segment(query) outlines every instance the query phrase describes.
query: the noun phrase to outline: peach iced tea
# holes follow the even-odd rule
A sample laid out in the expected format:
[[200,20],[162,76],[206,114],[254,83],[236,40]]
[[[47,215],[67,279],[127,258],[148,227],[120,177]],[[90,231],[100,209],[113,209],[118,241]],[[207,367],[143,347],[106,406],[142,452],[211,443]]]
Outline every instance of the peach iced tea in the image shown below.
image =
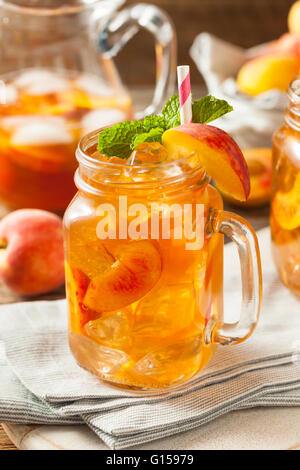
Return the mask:
[[[73,354],[80,365],[106,381],[122,386],[144,390],[161,389],[180,384],[192,377],[208,363],[218,344],[233,344],[247,338],[257,322],[244,323],[242,335],[237,332],[234,338],[222,335],[223,315],[223,233],[239,240],[241,263],[245,264],[244,275],[244,316],[254,309],[256,319],[259,309],[261,292],[259,258],[257,242],[252,230],[240,217],[223,211],[222,199],[217,190],[209,184],[208,167],[215,178],[226,177],[221,185],[224,191],[228,183],[232,192],[241,199],[246,199],[249,192],[249,177],[242,153],[231,137],[222,130],[202,124],[193,124],[176,127],[178,98],[172,97],[160,116],[151,116],[142,121],[125,122],[88,135],[81,140],[77,153],[79,165],[75,178],[78,192],[66,212],[64,219],[66,270],[66,284],[69,314],[69,342]],[[217,99],[213,104],[215,109],[219,104]]]
[[[169,163],[139,168],[125,164],[102,163],[99,156],[99,173],[93,182],[82,173],[82,180],[92,185],[94,195],[85,195],[80,191],[73,204],[73,210],[89,212],[89,216],[68,222],[68,213],[66,219],[68,256],[66,265],[67,287],[69,304],[70,336],[71,349],[79,363],[92,372],[109,381],[130,386],[151,388],[164,387],[187,380],[208,362],[214,347],[203,345],[201,339],[205,325],[210,317],[219,318],[222,314],[222,269],[223,235],[217,234],[204,236],[203,245],[199,250],[186,250],[187,239],[174,239],[174,231],[180,223],[168,209],[174,204],[195,203],[205,204],[207,215],[210,206],[222,209],[222,200],[216,189],[209,185],[209,180],[201,168],[190,168],[188,163]],[[147,226],[150,232],[153,220],[158,214],[159,226],[157,239],[120,240],[119,227],[122,217],[126,217],[129,225],[133,217],[122,213],[119,202],[122,195],[126,196],[128,208],[136,204],[144,204],[147,209]],[[98,240],[99,223],[103,220],[98,208],[109,201],[116,209],[116,239]],[[162,227],[168,216],[170,221],[170,238],[162,239]],[[150,152],[144,154],[144,158],[153,158]],[[102,193],[105,180],[106,192]],[[191,222],[197,223],[194,215]],[[153,212],[155,206],[158,213]]]

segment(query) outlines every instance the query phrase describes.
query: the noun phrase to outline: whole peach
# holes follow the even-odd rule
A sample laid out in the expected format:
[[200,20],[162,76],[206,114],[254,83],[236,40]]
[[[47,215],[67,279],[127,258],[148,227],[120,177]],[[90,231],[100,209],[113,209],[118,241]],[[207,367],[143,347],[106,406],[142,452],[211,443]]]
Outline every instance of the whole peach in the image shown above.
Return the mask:
[[300,36],[296,34],[292,33],[284,33],[279,39],[270,42],[264,47],[262,51],[262,55],[271,54],[280,54],[297,57],[300,57]]
[[46,211],[34,209],[22,209],[11,213],[4,217],[0,222],[0,277],[7,286],[17,293],[24,295],[35,295],[52,291],[64,283],[64,261],[62,227],[62,221],[58,216]]
[[299,73],[300,65],[300,58],[290,55],[276,53],[257,57],[245,63],[240,70],[237,77],[237,83],[240,91],[252,95],[257,95],[272,89],[278,89],[285,92],[293,78]]
[[300,1],[298,0],[291,7],[288,14],[288,23],[289,31],[292,33],[300,35]]

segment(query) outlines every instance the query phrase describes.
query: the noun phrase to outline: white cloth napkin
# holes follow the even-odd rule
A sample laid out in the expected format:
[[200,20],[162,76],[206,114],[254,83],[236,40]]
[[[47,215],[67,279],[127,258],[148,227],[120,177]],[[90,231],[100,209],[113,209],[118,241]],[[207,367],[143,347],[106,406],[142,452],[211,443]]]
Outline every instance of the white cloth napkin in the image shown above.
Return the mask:
[[216,125],[232,134],[242,148],[261,147],[270,147],[272,134],[283,123],[283,112],[287,104],[286,94],[276,89],[268,91],[257,96],[253,97],[239,92],[235,79],[239,70],[244,63],[258,54],[264,45],[248,49],[243,49],[207,33],[201,33],[196,37],[190,50],[190,54],[203,77],[210,93],[219,98],[226,99],[234,108],[233,112],[216,121]]
[[[110,448],[119,449],[136,445],[197,427],[233,410],[262,406],[300,406],[300,326],[299,301],[279,282],[270,254],[269,229],[264,229],[258,234],[263,257],[264,277],[264,301],[260,322],[252,337],[244,343],[237,346],[220,347],[210,363],[200,374],[178,390],[161,394],[142,394],[113,387],[102,382],[78,366],[70,353],[67,342],[66,301],[31,302],[2,306],[0,310],[0,337],[2,344],[0,351],[0,421],[23,423],[69,424],[86,423]],[[240,304],[239,268],[235,248],[229,243],[225,248],[226,281],[225,286],[228,318],[236,315]]]

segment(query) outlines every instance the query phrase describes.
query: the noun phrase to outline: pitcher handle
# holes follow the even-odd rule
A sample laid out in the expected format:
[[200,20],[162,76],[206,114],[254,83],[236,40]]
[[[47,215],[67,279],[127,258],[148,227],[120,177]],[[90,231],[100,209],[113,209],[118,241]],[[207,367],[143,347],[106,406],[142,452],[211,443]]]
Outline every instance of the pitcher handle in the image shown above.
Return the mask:
[[262,292],[262,276],[260,255],[258,241],[255,233],[251,226],[241,217],[233,213],[221,210],[216,210],[212,215],[209,225],[211,233],[221,233],[229,237],[237,246],[240,261],[242,284],[242,302],[240,318],[236,323],[228,324],[224,323],[218,324],[212,319],[208,321],[205,331],[205,342],[212,342],[224,345],[233,344],[237,344],[248,338],[252,333],[258,321],[261,306]]
[[141,3],[124,9],[112,16],[104,28],[100,35],[99,42],[100,51],[103,56],[109,58],[115,57],[128,41],[143,27],[155,37],[156,68],[156,84],[152,103],[143,110],[135,114],[135,119],[141,119],[147,115],[159,112],[165,102],[170,96],[174,90],[176,75],[176,37],[175,30],[171,21],[165,12],[153,5],[145,4]]

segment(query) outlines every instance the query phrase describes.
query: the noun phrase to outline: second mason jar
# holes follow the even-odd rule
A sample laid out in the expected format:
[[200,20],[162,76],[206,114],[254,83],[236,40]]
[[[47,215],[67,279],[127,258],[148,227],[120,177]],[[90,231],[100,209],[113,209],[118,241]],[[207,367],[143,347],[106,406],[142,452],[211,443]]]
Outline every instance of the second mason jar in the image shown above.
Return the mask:
[[300,297],[300,77],[297,77],[291,84],[288,90],[288,106],[285,113],[284,119],[284,123],[275,133],[273,137],[273,154],[272,187],[271,216],[270,222],[271,226],[272,244],[273,257],[280,276],[284,284],[292,290],[296,295]]

